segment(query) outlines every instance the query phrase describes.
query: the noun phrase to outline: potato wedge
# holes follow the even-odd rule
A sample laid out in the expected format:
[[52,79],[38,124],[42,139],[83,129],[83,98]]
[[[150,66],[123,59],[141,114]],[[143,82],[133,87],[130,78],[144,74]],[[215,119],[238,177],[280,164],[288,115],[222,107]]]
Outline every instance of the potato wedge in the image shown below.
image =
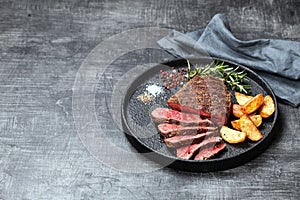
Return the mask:
[[235,120],[231,121],[231,124],[234,129],[240,131],[241,130],[240,126],[240,122],[238,118],[237,120]]
[[239,105],[243,105],[248,101],[254,97],[243,94],[239,92],[234,92],[235,97],[237,102]]
[[245,133],[246,133],[248,139],[252,140],[253,141],[258,141],[263,138],[263,135],[261,133],[254,124],[251,120],[247,115],[243,115],[240,119],[240,123],[241,131]]
[[221,137],[227,142],[232,144],[241,143],[239,142],[244,142],[246,138],[246,133],[238,131],[231,129],[226,126],[222,126],[220,130]]
[[254,112],[259,109],[259,108],[264,102],[264,98],[262,94],[261,93],[257,95],[251,99],[246,102],[242,107],[242,112],[246,113],[244,114],[249,114]]
[[261,117],[266,118],[270,117],[273,114],[275,110],[275,105],[273,100],[271,96],[269,95],[268,95],[264,97],[264,102],[259,111],[259,112],[261,116]]
[[251,120],[257,128],[258,127],[262,124],[262,119],[261,115],[252,115],[250,116],[249,116]]
[[[253,115],[249,116],[249,117],[255,126],[258,127],[262,124],[262,117],[259,115]],[[239,131],[241,131],[240,123],[240,119],[235,120],[231,121],[231,124],[233,128]]]
[[239,118],[244,115],[243,111],[241,110],[243,110],[241,105],[237,104],[233,104],[232,107],[232,112],[235,117]]

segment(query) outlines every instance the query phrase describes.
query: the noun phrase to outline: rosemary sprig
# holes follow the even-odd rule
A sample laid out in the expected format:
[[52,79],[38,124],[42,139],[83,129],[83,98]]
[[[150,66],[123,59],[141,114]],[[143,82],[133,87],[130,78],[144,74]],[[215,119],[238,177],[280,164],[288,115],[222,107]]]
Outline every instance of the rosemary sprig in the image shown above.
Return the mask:
[[[234,68],[228,65],[223,62],[219,63],[218,61],[216,64],[213,62],[204,66],[200,66],[196,65],[194,69],[191,69],[191,66],[188,60],[187,61],[188,67],[186,75],[186,78],[189,80],[195,76],[197,75],[201,76],[210,75],[218,77],[224,81],[226,85],[230,87],[233,91],[234,90],[248,94],[247,93],[251,90],[251,85],[244,84],[244,80],[247,80],[247,74],[244,70],[242,71],[238,71],[239,67],[238,66]],[[216,65],[213,67],[214,63]]]

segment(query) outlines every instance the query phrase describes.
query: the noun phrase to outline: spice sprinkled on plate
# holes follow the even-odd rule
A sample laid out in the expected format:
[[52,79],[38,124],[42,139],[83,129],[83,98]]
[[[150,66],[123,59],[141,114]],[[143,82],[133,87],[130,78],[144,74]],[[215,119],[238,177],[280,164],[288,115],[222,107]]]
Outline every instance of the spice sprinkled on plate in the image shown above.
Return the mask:
[[144,103],[149,103],[153,100],[153,96],[151,94],[145,93],[143,94],[142,94],[138,96],[137,97],[138,100]]
[[154,96],[156,96],[164,91],[163,90],[160,86],[153,84],[155,85],[151,85],[147,86],[146,90],[149,91],[147,92]]

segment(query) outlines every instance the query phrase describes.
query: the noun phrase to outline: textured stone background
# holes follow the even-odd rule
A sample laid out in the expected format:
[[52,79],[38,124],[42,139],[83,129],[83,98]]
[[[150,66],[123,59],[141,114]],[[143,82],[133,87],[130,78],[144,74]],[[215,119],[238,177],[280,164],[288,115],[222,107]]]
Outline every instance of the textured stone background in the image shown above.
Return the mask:
[[[236,1],[232,0],[190,1],[172,0],[154,1],[136,1],[130,0],[100,1],[42,0],[12,1],[0,0],[0,155],[0,199],[35,199],[39,200],[50,199],[199,199],[203,198],[264,199],[299,199],[300,137],[300,110],[283,104],[279,104],[280,113],[274,139],[272,143],[263,154],[242,166],[224,171],[208,173],[193,173],[181,172],[166,168],[151,173],[137,174],[119,172],[101,164],[86,150],[77,136],[72,115],[72,89],[76,74],[82,62],[92,49],[107,37],[133,28],[154,26],[174,29],[185,32],[205,26],[214,14],[222,12],[228,15],[234,35],[241,39],[270,38],[286,39],[300,41],[300,0]],[[133,55],[123,58],[123,62],[131,61]],[[126,145],[127,141],[121,140]]]

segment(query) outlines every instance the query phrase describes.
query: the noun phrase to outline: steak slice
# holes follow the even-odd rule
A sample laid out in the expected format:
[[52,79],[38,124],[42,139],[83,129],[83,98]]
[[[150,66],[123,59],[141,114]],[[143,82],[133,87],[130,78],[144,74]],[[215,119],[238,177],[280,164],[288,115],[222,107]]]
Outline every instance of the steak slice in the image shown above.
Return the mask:
[[182,147],[177,149],[177,157],[185,159],[190,159],[200,148],[205,147],[210,145],[214,145],[222,141],[222,138],[220,137],[211,137],[207,139],[202,141],[202,142],[186,146]]
[[222,143],[218,144],[214,146],[209,147],[202,150],[195,156],[194,160],[205,160],[210,158],[217,154],[221,151],[226,147],[226,144],[225,143]]
[[[164,123],[165,124],[160,124],[158,125],[158,129],[162,136],[167,137],[172,137],[176,135],[193,135],[209,131],[216,131],[217,129],[217,127],[204,126],[183,126],[174,124],[170,124]],[[205,125],[207,125],[206,123]]]
[[230,114],[231,106],[231,96],[228,91],[226,86],[222,80],[216,77],[210,76],[195,76],[180,89],[179,91],[169,98],[167,102],[170,107],[176,110],[188,113],[198,114],[202,117],[209,118],[213,122],[222,125],[226,124]]
[[208,126],[212,124],[213,123],[209,120],[205,119],[206,120],[203,119],[198,115],[191,114],[185,113],[180,112],[176,110],[172,110],[167,108],[156,108],[151,112],[151,116],[154,122],[159,123],[172,123],[184,125],[201,125]]
[[169,147],[172,148],[177,148],[179,147],[188,145],[201,142],[201,141],[210,137],[218,135],[218,132],[216,131],[214,132],[207,132],[199,134],[193,135],[188,135],[176,136],[169,138],[164,139],[165,144]]

